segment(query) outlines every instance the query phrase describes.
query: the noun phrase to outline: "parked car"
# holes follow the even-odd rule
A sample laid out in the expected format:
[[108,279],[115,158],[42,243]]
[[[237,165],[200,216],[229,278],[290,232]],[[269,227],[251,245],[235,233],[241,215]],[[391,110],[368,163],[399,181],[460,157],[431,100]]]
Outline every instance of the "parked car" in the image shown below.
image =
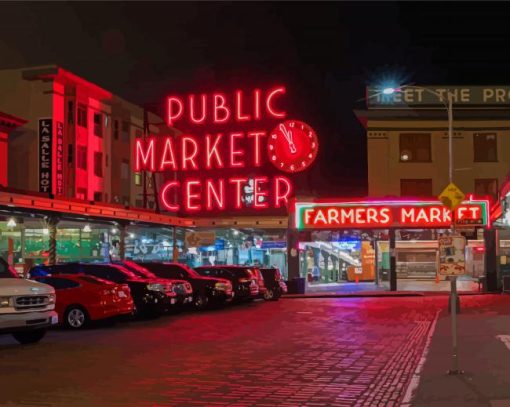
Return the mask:
[[133,314],[141,316],[156,316],[160,315],[168,310],[170,306],[176,303],[176,294],[174,293],[170,283],[162,283],[156,279],[141,278],[128,270],[118,265],[111,264],[81,263],[65,263],[52,266],[36,266],[31,269],[30,273],[31,277],[61,274],[84,274],[93,276],[120,284],[128,284],[134,303],[134,307]]
[[178,263],[162,262],[139,262],[138,264],[146,268],[157,276],[161,278],[180,279],[188,281],[191,285],[193,289],[194,296],[193,304],[198,309],[206,308],[209,304],[220,305],[224,304],[232,299],[232,285],[229,280],[221,278],[212,278],[201,276],[194,270],[186,265]]
[[20,278],[12,268],[0,257],[0,334],[12,334],[17,341],[22,344],[34,343],[40,341],[45,335],[46,329],[58,323],[58,314],[54,311],[55,305],[55,290],[51,286],[37,282]]
[[91,321],[100,320],[122,315],[129,315],[133,312],[134,304],[128,284],[118,284],[113,282],[87,275],[73,274],[58,274],[54,276],[38,277],[34,277],[35,281],[47,284],[53,287],[56,291],[57,298],[56,303],[56,310],[62,324],[71,329],[81,329]]
[[281,273],[278,268],[261,268],[260,271],[262,274],[265,282],[266,290],[264,297],[265,300],[278,300],[283,294],[287,293],[287,287],[284,281]]
[[219,265],[217,266],[204,266],[196,267],[195,269],[200,275],[204,276],[222,278],[229,280],[232,284],[233,290],[233,297],[235,301],[252,300],[258,297],[260,293],[258,276],[253,272],[251,267],[224,265]]
[[142,278],[146,278],[156,280],[163,284],[171,283],[173,292],[176,294],[176,305],[180,305],[191,304],[193,301],[193,290],[191,284],[187,281],[180,279],[174,279],[160,278],[146,268],[137,264],[134,261],[127,260],[123,261],[116,261],[112,264],[118,264]]

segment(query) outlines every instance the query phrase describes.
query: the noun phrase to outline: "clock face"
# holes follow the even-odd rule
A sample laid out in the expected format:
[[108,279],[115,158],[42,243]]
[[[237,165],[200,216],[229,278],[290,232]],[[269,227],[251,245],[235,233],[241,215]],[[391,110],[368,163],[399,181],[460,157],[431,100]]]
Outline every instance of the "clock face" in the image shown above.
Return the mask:
[[267,147],[268,156],[271,163],[277,168],[285,172],[294,173],[302,171],[309,167],[316,158],[318,150],[318,140],[315,131],[305,123],[295,120],[287,120],[273,129],[269,136]]

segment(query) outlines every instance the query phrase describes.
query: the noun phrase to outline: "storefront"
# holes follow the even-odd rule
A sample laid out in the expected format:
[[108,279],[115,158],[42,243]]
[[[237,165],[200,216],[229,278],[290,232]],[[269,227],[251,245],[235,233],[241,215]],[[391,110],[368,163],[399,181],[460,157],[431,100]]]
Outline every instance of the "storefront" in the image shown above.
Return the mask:
[[485,278],[485,253],[484,232],[490,225],[488,201],[471,197],[453,212],[436,200],[347,200],[329,201],[319,200],[306,202],[298,201],[294,203],[293,224],[298,237],[296,258],[293,265],[298,270],[300,279],[305,277],[309,291],[332,290],[348,291],[369,290],[416,290],[424,291],[449,289],[444,277],[438,275],[438,253],[437,238],[442,234],[449,234],[451,226],[467,238],[466,260],[467,274],[459,279],[459,290],[470,291],[478,290],[479,282]]

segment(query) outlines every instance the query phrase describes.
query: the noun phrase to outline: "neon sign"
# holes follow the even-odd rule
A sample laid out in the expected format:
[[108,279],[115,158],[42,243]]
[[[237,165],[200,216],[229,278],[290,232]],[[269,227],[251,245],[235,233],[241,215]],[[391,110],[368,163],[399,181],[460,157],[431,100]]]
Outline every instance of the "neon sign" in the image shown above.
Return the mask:
[[[305,123],[295,120],[286,120],[287,113],[282,106],[282,100],[286,93],[285,86],[266,89],[255,89],[250,94],[237,89],[232,95],[220,93],[167,97],[166,122],[171,126],[183,126],[190,131],[180,136],[152,136],[145,139],[135,139],[134,160],[134,171],[168,172],[177,173],[181,176],[165,183],[160,190],[160,199],[163,207],[170,211],[183,210],[187,212],[237,210],[247,208],[258,209],[285,208],[293,194],[293,184],[289,178],[281,174],[270,174],[262,170],[269,162],[279,171],[294,173],[306,170],[316,159],[318,148],[318,139],[313,129]],[[256,122],[256,129],[247,129],[251,122]],[[269,130],[262,128],[270,123]]]
[[299,229],[374,228],[390,228],[394,227],[405,228],[446,228],[454,224],[458,226],[488,226],[488,201],[482,200],[470,199],[458,207],[453,213],[438,201],[363,201],[341,202],[326,201],[308,202],[295,202],[295,226]]

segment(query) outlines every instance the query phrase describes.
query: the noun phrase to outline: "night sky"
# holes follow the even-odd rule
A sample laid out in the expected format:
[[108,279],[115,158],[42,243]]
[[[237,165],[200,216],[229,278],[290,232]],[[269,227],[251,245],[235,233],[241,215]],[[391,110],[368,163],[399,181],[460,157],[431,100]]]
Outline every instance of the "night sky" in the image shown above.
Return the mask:
[[403,83],[436,84],[510,84],[510,5],[503,3],[431,3],[350,2],[210,3],[135,3],[48,3],[0,3],[0,69],[45,64],[57,64],[135,103],[161,103],[165,94],[195,92],[210,89],[228,89],[234,85],[244,88],[282,83],[288,87],[288,109],[292,116],[306,121],[315,128],[321,141],[319,160],[309,172],[310,190],[323,196],[344,195],[364,195],[366,191],[366,141],[364,131],[352,112],[353,107],[362,106],[365,85],[394,80]]

